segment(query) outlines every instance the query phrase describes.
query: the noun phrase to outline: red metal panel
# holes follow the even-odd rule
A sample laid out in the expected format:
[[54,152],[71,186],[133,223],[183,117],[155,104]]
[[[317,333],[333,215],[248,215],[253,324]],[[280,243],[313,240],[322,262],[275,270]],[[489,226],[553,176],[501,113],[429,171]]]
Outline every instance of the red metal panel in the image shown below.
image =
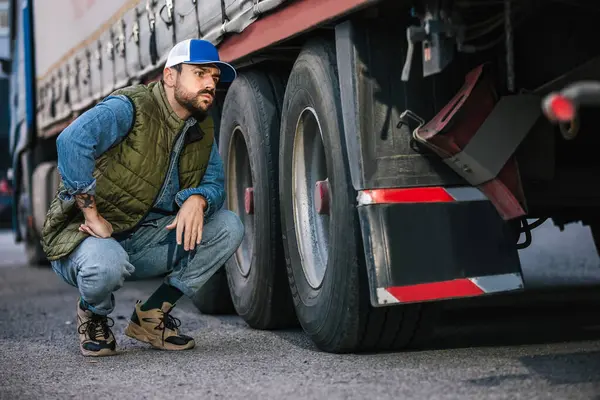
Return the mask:
[[315,27],[318,25],[355,10],[366,5],[377,2],[379,0],[297,0],[277,11],[266,15],[250,25],[240,34],[232,36],[224,41],[219,48],[220,57],[223,61],[232,62],[250,54]]
[[430,283],[399,287],[391,287],[386,289],[389,293],[401,302],[414,302],[453,298],[478,296],[486,293],[469,279],[456,279],[458,280]]
[[[492,80],[484,65],[480,65],[467,74],[464,85],[451,101],[430,121],[416,130],[416,139],[445,160],[450,159],[464,149],[475,135],[497,104],[497,100]],[[503,219],[508,220],[524,216],[526,213],[523,206],[525,202],[516,160],[513,155],[506,163],[495,179],[488,181],[476,186],[483,192],[496,208]]]

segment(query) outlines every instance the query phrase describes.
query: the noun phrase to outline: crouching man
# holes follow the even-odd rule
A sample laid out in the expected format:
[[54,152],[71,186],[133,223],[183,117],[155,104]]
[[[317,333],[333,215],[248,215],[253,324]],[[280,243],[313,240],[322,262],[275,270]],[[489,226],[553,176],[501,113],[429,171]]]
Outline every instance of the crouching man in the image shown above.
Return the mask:
[[108,317],[115,305],[113,293],[128,280],[166,276],[163,284],[144,302],[137,301],[125,335],[164,350],[180,350],[194,348],[194,339],[179,332],[180,321],[170,314],[176,302],[182,295],[193,296],[236,250],[242,241],[244,229],[237,215],[221,208],[225,195],[223,166],[213,136],[213,121],[207,114],[213,102],[217,83],[235,80],[236,72],[230,65],[220,61],[217,49],[209,42],[195,39],[180,42],[171,50],[160,82],[133,86],[118,90],[74,121],[57,139],[58,167],[62,179],[58,193],[51,205],[44,225],[42,244],[54,271],[68,283],[78,288],[80,296],[77,305],[77,326],[81,352],[86,356],[102,356],[115,354],[116,341],[110,328],[114,322]]

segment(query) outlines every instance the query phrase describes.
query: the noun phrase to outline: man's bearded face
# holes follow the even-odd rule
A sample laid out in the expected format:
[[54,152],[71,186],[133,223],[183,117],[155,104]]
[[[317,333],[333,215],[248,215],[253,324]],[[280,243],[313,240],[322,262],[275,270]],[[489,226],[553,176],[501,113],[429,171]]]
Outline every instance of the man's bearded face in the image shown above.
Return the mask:
[[182,71],[177,74],[176,82],[174,90],[174,96],[176,101],[193,115],[198,116],[202,116],[206,114],[212,105],[216,92],[216,86],[219,80],[220,70],[212,65],[193,65],[183,64]]

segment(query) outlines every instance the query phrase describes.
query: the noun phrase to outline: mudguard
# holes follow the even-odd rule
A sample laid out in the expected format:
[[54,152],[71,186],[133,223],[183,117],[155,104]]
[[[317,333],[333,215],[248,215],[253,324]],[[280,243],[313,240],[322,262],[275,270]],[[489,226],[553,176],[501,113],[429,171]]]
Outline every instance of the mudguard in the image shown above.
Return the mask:
[[[406,202],[361,204],[358,208],[365,253],[365,259],[369,281],[371,303],[374,307],[390,305],[479,296],[521,290],[524,286],[519,258],[515,244],[516,237],[506,222],[502,220],[490,202],[483,198],[472,188],[451,188],[446,190],[449,195],[447,201],[442,198],[431,202],[418,202],[414,199]],[[468,191],[460,193],[464,189]]]

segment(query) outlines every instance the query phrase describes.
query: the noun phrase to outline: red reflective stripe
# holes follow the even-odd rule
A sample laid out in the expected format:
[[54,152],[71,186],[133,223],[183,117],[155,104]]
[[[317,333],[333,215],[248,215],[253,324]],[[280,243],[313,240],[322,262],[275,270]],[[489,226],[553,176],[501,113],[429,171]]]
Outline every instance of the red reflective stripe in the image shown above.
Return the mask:
[[432,300],[459,297],[477,296],[486,293],[469,279],[456,279],[458,280],[422,284],[407,286],[385,288],[389,293],[401,302],[412,302]]
[[453,202],[454,198],[446,191],[440,187],[425,187],[423,188],[408,188],[380,189],[366,190],[365,193],[371,197],[373,203],[412,203],[435,202]]

